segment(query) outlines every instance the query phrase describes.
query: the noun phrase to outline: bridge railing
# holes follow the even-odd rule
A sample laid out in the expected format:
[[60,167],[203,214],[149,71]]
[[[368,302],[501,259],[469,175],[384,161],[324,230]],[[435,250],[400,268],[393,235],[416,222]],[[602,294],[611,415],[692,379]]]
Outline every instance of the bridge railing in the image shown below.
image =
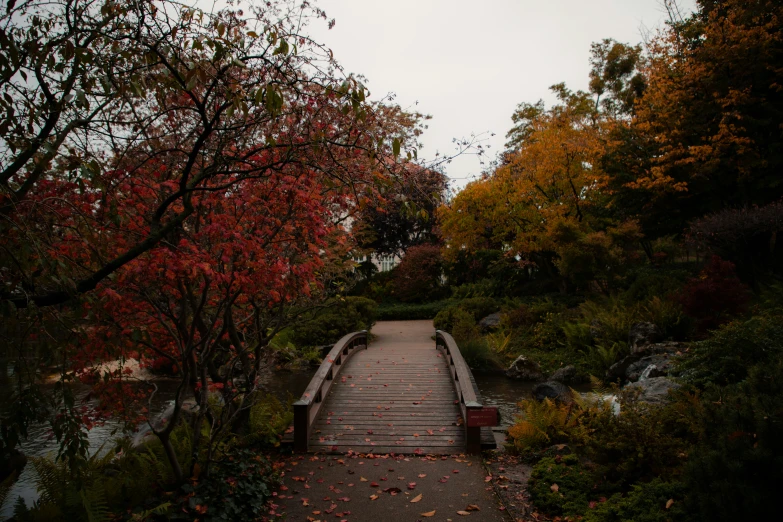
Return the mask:
[[333,347],[324,359],[301,398],[293,404],[294,412],[294,451],[306,452],[308,448],[308,443],[313,425],[333,383],[340,373],[346,362],[354,353],[367,347],[368,341],[368,332],[365,330],[348,334],[340,339]]
[[466,452],[471,453],[479,453],[481,449],[481,427],[469,426],[469,412],[473,410],[482,410],[483,406],[478,399],[478,394],[470,377],[470,370],[462,355],[456,342],[450,334],[440,330],[436,330],[436,348],[442,350],[449,364],[450,375],[458,397],[466,438]]

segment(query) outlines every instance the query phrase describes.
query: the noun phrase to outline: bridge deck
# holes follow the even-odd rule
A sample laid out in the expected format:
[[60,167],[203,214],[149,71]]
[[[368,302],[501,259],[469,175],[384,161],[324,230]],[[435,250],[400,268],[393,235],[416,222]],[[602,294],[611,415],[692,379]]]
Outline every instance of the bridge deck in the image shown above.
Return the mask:
[[372,332],[376,337],[368,349],[353,355],[332,387],[314,425],[309,444],[310,451],[331,451],[348,452],[449,454],[464,452],[465,436],[456,395],[450,378],[446,361],[432,339],[434,331],[431,321],[390,322],[377,323]]

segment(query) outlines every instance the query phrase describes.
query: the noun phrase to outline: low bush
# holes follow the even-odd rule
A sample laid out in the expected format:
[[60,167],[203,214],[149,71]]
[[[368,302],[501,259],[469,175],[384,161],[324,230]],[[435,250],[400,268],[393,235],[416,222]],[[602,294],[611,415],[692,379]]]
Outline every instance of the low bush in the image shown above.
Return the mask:
[[747,378],[742,382],[723,387],[709,385],[698,403],[694,402],[688,415],[695,419],[698,432],[698,444],[690,451],[682,480],[689,494],[688,499],[691,511],[700,515],[701,519],[722,522],[741,520],[772,520],[779,517],[780,508],[778,503],[783,482],[783,408],[783,358],[779,352],[775,357],[750,369]]
[[490,297],[474,297],[462,300],[459,304],[459,308],[471,314],[476,321],[478,321],[500,309],[500,304],[494,299]]
[[713,256],[710,262],[701,272],[698,277],[690,279],[682,290],[678,298],[686,314],[692,317],[696,322],[696,331],[702,334],[729,321],[744,311],[750,298],[749,288],[742,283],[737,276],[732,263],[721,259],[717,256]]
[[417,304],[403,303],[383,303],[379,305],[376,312],[377,320],[389,321],[396,320],[431,320],[435,318],[439,312],[455,304],[453,300],[443,300],[434,302]]
[[632,395],[624,394],[621,399],[622,405],[618,415],[608,408],[595,411],[593,415],[583,418],[590,433],[581,450],[584,455],[599,466],[599,471],[606,481],[618,490],[625,490],[632,484],[659,476],[672,476],[677,474],[684,461],[691,436],[691,423],[680,409],[681,402],[663,406],[637,401]]
[[205,522],[220,521],[253,521],[262,519],[266,503],[271,497],[271,491],[279,484],[279,477],[266,457],[251,449],[236,449],[220,461],[214,464],[209,477],[198,482],[194,487],[186,485],[183,490],[194,495],[188,499],[188,505],[197,507],[190,509],[191,513],[180,519],[191,520],[194,515]]
[[479,338],[474,338],[466,341],[458,342],[461,354],[470,368],[483,370],[498,369],[503,367],[501,360],[497,353],[492,348],[485,339]]
[[682,288],[683,284],[690,274],[687,270],[665,270],[659,267],[652,265],[646,265],[635,270],[629,278],[630,283],[627,289],[623,292],[622,297],[627,303],[634,303],[648,300],[654,297],[666,298],[666,297],[677,293]]
[[718,385],[726,385],[739,382],[747,377],[749,369],[753,366],[777,359],[783,354],[783,314],[771,313],[752,317],[746,321],[737,321],[720,327],[709,339],[692,344],[687,355],[678,366],[683,378],[696,386],[703,387],[711,383]]
[[647,483],[635,485],[627,495],[615,494],[604,502],[593,502],[589,504],[589,508],[585,513],[584,522],[685,522],[695,520],[687,511],[683,501],[686,493],[684,485],[679,482],[668,482],[658,478]]
[[538,509],[550,515],[562,515],[570,517],[581,516],[588,508],[591,501],[597,496],[596,492],[598,481],[593,472],[580,465],[579,460],[575,455],[566,455],[561,457],[547,458],[542,459],[532,470],[528,488],[531,498]]
[[376,318],[377,303],[367,298],[350,296],[333,299],[322,309],[315,313],[314,316],[293,328],[289,339],[298,347],[305,347],[332,344],[348,333],[361,330],[369,330],[375,322]]
[[264,446],[276,447],[280,445],[281,435],[293,423],[293,412],[291,408],[284,404],[273,395],[268,394],[261,397],[252,407],[250,411],[246,433],[242,439],[243,445]]
[[451,322],[451,333],[457,343],[462,344],[468,341],[478,340],[481,335],[474,318],[470,313],[460,308],[456,308],[450,316]]
[[582,415],[591,407],[582,401],[571,404],[560,404],[547,398],[542,401],[531,399],[524,400],[519,403],[520,415],[513,426],[508,429],[508,435],[516,451],[520,453],[534,453],[554,444],[565,443],[582,444],[588,433],[581,419]]
[[400,263],[393,271],[391,292],[393,296],[401,302],[415,302],[420,303],[444,297],[448,292],[442,283],[441,277],[443,272],[440,246],[428,244],[409,247]]

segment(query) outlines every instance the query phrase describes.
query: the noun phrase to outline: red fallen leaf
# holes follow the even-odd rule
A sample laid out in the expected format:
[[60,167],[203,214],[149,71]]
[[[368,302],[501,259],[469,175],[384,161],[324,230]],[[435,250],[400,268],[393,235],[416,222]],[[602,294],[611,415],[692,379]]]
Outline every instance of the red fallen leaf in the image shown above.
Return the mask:
[[422,473],[417,476],[420,478],[425,478],[427,475],[423,473]]
[[376,488],[380,486],[379,485],[377,482],[371,482],[370,485],[370,487]]
[[434,435],[434,431],[432,429],[428,429],[426,430],[429,435]]
[[414,454],[419,455],[423,454],[423,450],[419,448],[417,448],[414,450]]
[[350,498],[348,497],[341,497],[336,499],[339,501],[348,502],[350,501]]
[[439,482],[444,483],[448,482],[449,476],[444,476],[443,478],[439,479]]
[[588,505],[589,509],[594,509],[596,507],[597,503],[596,501],[590,501]]
[[459,473],[459,470],[456,470],[456,469],[452,471],[452,473],[457,474]]
[[412,490],[416,488],[416,482],[410,482],[407,487],[408,487],[409,490]]
[[283,485],[281,485],[279,489],[282,491],[287,491],[289,488],[287,486]]
[[373,430],[371,429],[367,431],[367,434],[371,435],[373,434]]
[[388,493],[393,496],[397,495],[397,494],[401,493],[401,489],[400,489],[396,487],[391,487],[383,490],[383,491]]

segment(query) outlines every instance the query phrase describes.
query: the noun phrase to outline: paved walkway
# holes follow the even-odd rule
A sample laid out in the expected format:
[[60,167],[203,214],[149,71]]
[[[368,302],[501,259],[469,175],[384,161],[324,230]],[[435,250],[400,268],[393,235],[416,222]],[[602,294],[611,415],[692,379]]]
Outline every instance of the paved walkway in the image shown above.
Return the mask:
[[453,521],[465,519],[475,521],[509,521],[507,513],[501,509],[478,456],[432,456],[428,457],[408,456],[361,456],[352,454],[343,456],[302,455],[293,457],[285,463],[283,470],[283,486],[275,492],[277,506],[274,513],[285,515],[285,520],[296,522],[336,521],[363,522]]
[[362,453],[451,454],[465,451],[465,437],[455,391],[449,375],[447,363],[441,352],[435,349],[433,321],[390,321],[377,323],[371,331],[376,337],[368,349],[353,355],[341,372],[339,380],[332,387],[316,422],[309,443],[310,451],[355,452]]

